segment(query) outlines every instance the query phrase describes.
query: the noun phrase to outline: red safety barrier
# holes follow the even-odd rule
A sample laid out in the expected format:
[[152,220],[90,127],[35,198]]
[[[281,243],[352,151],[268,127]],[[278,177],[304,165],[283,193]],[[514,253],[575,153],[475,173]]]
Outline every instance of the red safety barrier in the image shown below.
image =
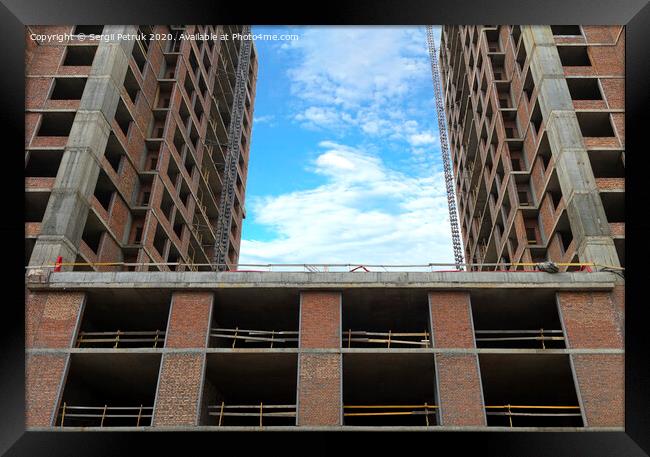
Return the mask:
[[63,256],[58,256],[56,261],[55,266],[53,271],[55,272],[59,272],[61,271],[62,257]]

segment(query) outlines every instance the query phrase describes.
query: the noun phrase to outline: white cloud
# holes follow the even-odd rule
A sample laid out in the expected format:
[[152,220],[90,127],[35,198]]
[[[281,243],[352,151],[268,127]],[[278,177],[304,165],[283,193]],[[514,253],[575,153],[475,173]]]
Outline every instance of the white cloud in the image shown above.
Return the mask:
[[257,125],[262,124],[268,124],[273,125],[275,120],[275,115],[271,114],[270,115],[266,115],[256,116],[254,118],[253,123]]
[[421,133],[413,134],[409,136],[408,141],[412,146],[420,146],[433,144],[435,142],[435,138],[433,134],[429,132],[423,132]]
[[262,225],[276,233],[276,237],[267,241],[243,239],[240,263],[363,263],[404,264],[453,261],[444,184],[441,176],[431,174],[424,177],[413,177],[389,168],[382,160],[361,149],[327,141],[320,144],[322,151],[314,161],[312,171],[328,178],[324,184],[311,189],[296,191],[280,195],[252,198],[250,215],[256,224]]

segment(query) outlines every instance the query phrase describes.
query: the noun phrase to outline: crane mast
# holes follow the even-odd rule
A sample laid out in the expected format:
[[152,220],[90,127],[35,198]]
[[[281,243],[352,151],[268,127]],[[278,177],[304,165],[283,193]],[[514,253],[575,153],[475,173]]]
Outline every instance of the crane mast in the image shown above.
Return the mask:
[[456,202],[454,180],[451,165],[448,143],[444,105],[442,100],[441,81],[437,55],[433,33],[433,26],[427,24],[426,31],[428,48],[431,64],[436,107],[439,130],[439,134],[444,172],[451,230],[454,256],[456,268],[460,270],[464,261],[463,250],[460,235]]

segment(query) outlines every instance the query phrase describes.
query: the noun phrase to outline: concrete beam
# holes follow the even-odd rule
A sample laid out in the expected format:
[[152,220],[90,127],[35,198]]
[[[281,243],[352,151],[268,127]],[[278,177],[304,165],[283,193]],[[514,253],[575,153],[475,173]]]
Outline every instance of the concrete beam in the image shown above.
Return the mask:
[[570,289],[579,290],[611,290],[622,279],[613,273],[603,272],[584,273],[576,272],[558,273],[554,274],[539,272],[444,272],[374,273],[288,273],[185,272],[61,272],[50,274],[47,282],[28,282],[29,289],[132,289],[136,288],[179,289],[264,288],[329,289],[358,288],[414,288],[429,289],[514,288]]

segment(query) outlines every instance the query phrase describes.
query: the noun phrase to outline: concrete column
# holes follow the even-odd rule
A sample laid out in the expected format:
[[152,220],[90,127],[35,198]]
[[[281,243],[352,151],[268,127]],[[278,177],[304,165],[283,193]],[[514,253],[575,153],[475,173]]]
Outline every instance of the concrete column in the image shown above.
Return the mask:
[[[441,426],[487,426],[478,360],[477,354],[439,353],[434,356],[438,391],[439,419]],[[475,348],[475,343],[469,292],[463,291],[447,291],[443,292],[431,292],[428,297],[431,316],[432,339],[434,348],[462,348],[471,349]]]
[[165,348],[175,351],[163,353],[154,409],[153,426],[198,426],[201,410],[200,406],[204,383],[206,358],[205,349],[208,345],[210,321],[212,316],[213,294],[209,292],[177,292],[173,294],[169,320],[166,332]]
[[341,292],[302,292],[300,302],[300,341],[297,422],[299,426],[324,426],[341,425],[342,421],[342,361],[340,349],[341,345]]
[[564,74],[562,66],[550,26],[522,26],[523,42],[530,61],[530,68],[538,93],[538,98],[549,142],[555,162],[559,182],[565,202],[573,236],[577,247],[578,256],[581,261],[618,266],[620,265],[608,222],[600,197]]
[[[72,127],[41,226],[41,232],[35,244],[29,264],[34,265],[53,264],[58,256],[62,256],[64,262],[71,262],[75,260],[89,210],[89,199],[93,194],[101,167],[98,160],[103,156],[120,96],[120,92],[128,67],[128,60],[134,44],[133,40],[100,41]],[[106,25],[103,34],[115,34],[136,33],[136,26],[114,26]]]

